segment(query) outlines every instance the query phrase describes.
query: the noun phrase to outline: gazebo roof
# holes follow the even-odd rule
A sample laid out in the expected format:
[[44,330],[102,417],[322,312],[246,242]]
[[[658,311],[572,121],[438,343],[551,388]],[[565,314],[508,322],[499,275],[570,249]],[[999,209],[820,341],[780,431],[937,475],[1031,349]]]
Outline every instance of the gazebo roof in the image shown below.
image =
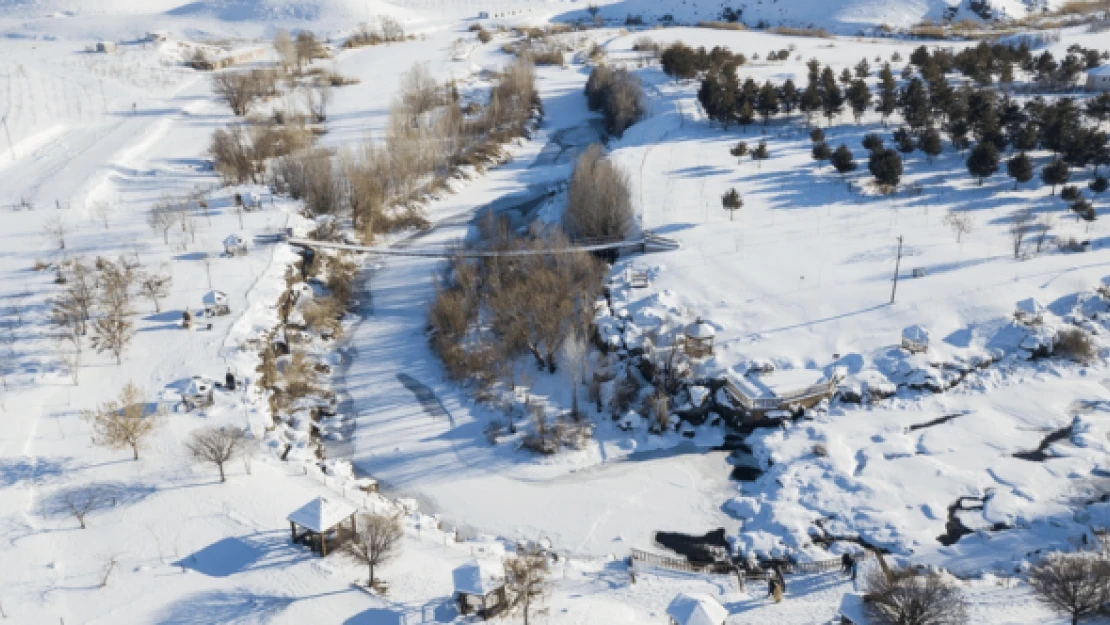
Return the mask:
[[503,568],[499,565],[486,561],[473,560],[460,566],[453,571],[454,588],[457,593],[478,596],[485,596],[501,587],[505,584]]
[[214,382],[207,378],[200,376],[195,376],[190,380],[185,389],[184,394],[190,396],[204,395],[205,394],[210,393],[214,386]]
[[930,336],[928,330],[923,327],[923,326],[915,324],[904,328],[902,332],[902,337],[909,340],[920,342],[928,342]]
[[1045,308],[1041,302],[1034,298],[1027,298],[1016,303],[1016,310],[1024,314],[1042,314]]
[[711,325],[699,317],[696,321],[685,328],[684,332],[687,337],[697,339],[710,339],[715,337],[716,331]]
[[223,242],[225,246],[238,246],[243,245],[247,242],[244,237],[237,233],[234,233],[225,238]]
[[292,513],[286,519],[292,522],[317,533],[326,532],[356,513],[356,509],[344,501],[318,497]]
[[728,615],[728,611],[714,598],[705,594],[691,594],[683,593],[676,596],[667,608],[667,614],[680,625],[722,625]]
[[202,299],[204,305],[208,306],[211,305],[221,305],[229,303],[225,293],[217,290],[207,292]]

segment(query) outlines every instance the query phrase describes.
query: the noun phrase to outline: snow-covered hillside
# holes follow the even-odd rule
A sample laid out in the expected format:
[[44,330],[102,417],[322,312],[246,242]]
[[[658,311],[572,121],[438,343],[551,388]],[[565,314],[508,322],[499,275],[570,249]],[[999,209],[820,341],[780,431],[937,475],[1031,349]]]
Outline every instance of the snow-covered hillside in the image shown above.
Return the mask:
[[[650,23],[668,15],[680,23],[717,20],[727,11],[737,11],[740,20],[749,25],[765,22],[773,26],[816,27],[841,32],[853,32],[861,28],[885,25],[897,28],[912,26],[928,19],[936,21],[969,19],[978,20],[986,13],[998,19],[1020,18],[1062,5],[1064,0],[991,0],[977,12],[971,8],[982,6],[972,0],[663,0],[617,0],[606,3],[599,2],[601,16],[622,21],[628,15],[641,16]],[[573,17],[588,17],[584,9],[576,9]]]

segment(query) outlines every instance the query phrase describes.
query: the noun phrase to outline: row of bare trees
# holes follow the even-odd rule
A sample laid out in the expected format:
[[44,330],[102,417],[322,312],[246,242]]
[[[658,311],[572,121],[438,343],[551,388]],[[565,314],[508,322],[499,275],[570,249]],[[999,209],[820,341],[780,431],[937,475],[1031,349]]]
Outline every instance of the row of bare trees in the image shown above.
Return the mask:
[[414,205],[427,191],[440,187],[457,167],[468,164],[479,166],[499,156],[501,144],[523,134],[538,102],[533,64],[525,57],[504,69],[485,108],[465,110],[455,85],[436,82],[425,65],[417,65],[401,80],[401,89],[393,103],[383,137],[333,155],[322,150],[306,149],[293,150],[275,161],[271,170],[273,187],[298,199],[303,199],[312,214],[348,215],[365,241],[371,240],[375,234],[421,221]]
[[98,258],[91,264],[79,257],[67,261],[58,268],[58,280],[64,287],[50,301],[50,319],[56,331],[55,337],[59,343],[62,356],[71,373],[75,384],[79,382],[79,373],[86,336],[91,347],[99,353],[110,353],[119,364],[134,335],[134,298],[139,295],[149,298],[159,312],[160,300],[166,296],[171,282],[171,277],[167,270],[145,271],[138,264],[123,257],[114,262],[103,258]]

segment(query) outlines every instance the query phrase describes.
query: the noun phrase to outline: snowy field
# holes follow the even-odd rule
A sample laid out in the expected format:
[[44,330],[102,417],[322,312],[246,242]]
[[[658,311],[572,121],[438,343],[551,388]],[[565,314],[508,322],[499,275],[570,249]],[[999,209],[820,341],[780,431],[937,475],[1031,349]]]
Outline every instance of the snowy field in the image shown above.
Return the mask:
[[[642,325],[707,319],[717,331],[717,351],[702,372],[741,374],[756,361],[818,377],[843,371],[846,387],[899,387],[894,397],[864,405],[835,405],[782,428],[759,430],[747,439],[766,472],[752,483],[730,481],[722,427],[708,424],[658,436],[602,417],[587,449],[544,458],[486,440],[482,430],[497,414],[447,379],[426,338],[427,307],[441,263],[435,259],[366,258],[365,305],[343,341],[343,366],[331,381],[356,422],[352,437],[331,443],[328,454],[379,480],[384,496],[355,493],[342,474],[323,477],[301,450],[281,461],[266,403],[254,385],[258,338],[278,323],[277,302],[296,254],[276,235],[302,223],[298,203],[259,187],[221,187],[206,154],[211,134],[234,119],[205,74],[182,67],[176,40],[265,43],[279,26],[339,36],[383,14],[398,18],[414,36],[410,41],[341,52],[321,65],[362,81],[336,90],[322,146],[341,150],[380,135],[402,75],[416,63],[475,92],[489,86],[483,72],[507,63],[505,32],[483,46],[466,30],[480,11],[512,12],[505,25],[578,17],[585,5],[566,2],[325,1],[149,2],[0,2],[0,107],[8,135],[0,152],[0,311],[0,555],[0,623],[339,623],[364,625],[463,622],[451,604],[451,569],[475,557],[497,563],[515,541],[544,541],[559,555],[538,622],[568,625],[666,623],[666,606],[679,591],[709,593],[732,613],[727,623],[830,623],[855,585],[837,572],[792,577],[785,604],[772,604],[758,583],[741,592],[733,579],[645,569],[632,584],[625,560],[633,548],[657,551],[656,530],[699,534],[722,527],[738,551],[816,559],[835,557],[808,540],[814,524],[888,548],[898,561],[941,566],[965,576],[973,623],[1064,623],[1036,601],[1025,584],[1006,578],[1038,549],[1069,548],[1084,532],[1110,523],[1110,505],[1082,505],[1105,491],[1110,447],[1110,373],[1103,358],[1089,366],[1019,357],[1033,332],[1010,321],[1017,301],[1032,297],[1046,304],[1048,324],[1083,323],[1105,344],[1107,307],[1094,291],[1110,273],[1105,201],[1091,227],[1072,217],[1038,180],[1016,191],[1001,174],[978,187],[952,148],[929,164],[919,152],[907,158],[905,183],[924,190],[881,197],[852,191],[830,167],[816,164],[800,117],[722,131],[699,110],[696,82],[676,83],[630,50],[638,35],[607,28],[583,35],[640,76],[648,91],[648,116],[607,147],[629,175],[640,225],[681,243],[679,250],[623,259],[611,275],[636,266],[650,276],[647,289],[618,289],[616,303]],[[590,69],[576,58],[564,67],[541,67],[536,80],[546,114],[535,136],[510,145],[511,162],[462,182],[424,208],[433,227],[412,237],[421,246],[447,245],[467,237],[480,210],[522,207],[568,180],[576,153],[600,137],[582,92]],[[132,262],[173,277],[168,294],[158,302],[135,300],[137,336],[120,363],[87,347],[75,371],[48,322],[57,262],[99,258]],[[286,515],[318,495],[399,511],[391,497],[418,502],[404,510],[404,554],[381,571],[391,587],[386,597],[364,591],[366,570],[340,555],[321,559],[289,541]],[[804,60],[815,57],[839,70],[865,58],[907,56],[920,42],[673,28],[649,31],[650,38],[755,53],[794,46],[790,62],[746,64],[740,78],[805,81]],[[112,398],[132,380],[166,413],[140,459],[93,445],[82,412]],[[193,429],[208,425],[244,427],[271,444],[228,466],[228,482],[186,458],[182,443]],[[1058,215],[1054,235],[1092,240],[1085,254],[1045,253],[1014,261],[1007,226],[1019,206]],[[909,25],[957,3],[844,1],[819,24],[842,33],[880,24]],[[158,233],[147,224],[148,210],[160,201],[201,193],[208,205],[187,230]],[[245,386],[217,393],[211,408],[184,412],[180,396],[193,375],[221,380],[229,368]],[[818,9],[809,2],[746,5],[745,17],[804,26]],[[905,386],[944,373],[937,365],[993,360],[944,394]],[[848,144],[863,161],[862,135],[884,130],[876,114],[854,125],[846,117],[826,132],[830,145]],[[179,323],[212,289],[227,293],[231,312],[188,332]],[[92,486],[112,495],[81,527],[66,509],[66,494]],[[940,542],[951,505],[964,496],[984,503],[958,518],[972,532],[949,546]],[[567,377],[536,373],[532,391],[555,408],[570,405]],[[925,325],[934,339],[929,356],[907,356],[896,349],[903,327]],[[667,8],[680,21],[715,18],[721,3],[701,0]],[[772,158],[737,164],[728,147],[765,138]],[[1105,47],[1104,36],[1076,28],[1051,47],[1059,57],[1071,44]],[[600,2],[607,18],[658,11],[652,2]],[[950,210],[969,214],[975,228],[959,242],[943,219]],[[733,221],[718,200],[732,186],[746,199]],[[247,239],[246,256],[223,256],[223,240],[234,233]],[[904,240],[896,304],[888,304],[899,236]],[[564,194],[540,201],[541,217],[557,221]],[[1062,429],[1039,461],[1016,457]],[[236,211],[234,193],[258,193],[259,210]],[[115,55],[86,52],[101,38],[123,42]],[[998,4],[1011,16],[1025,15],[1031,4],[1015,0]],[[171,42],[140,42],[152,30],[169,30]],[[65,247],[44,231],[65,230]]]

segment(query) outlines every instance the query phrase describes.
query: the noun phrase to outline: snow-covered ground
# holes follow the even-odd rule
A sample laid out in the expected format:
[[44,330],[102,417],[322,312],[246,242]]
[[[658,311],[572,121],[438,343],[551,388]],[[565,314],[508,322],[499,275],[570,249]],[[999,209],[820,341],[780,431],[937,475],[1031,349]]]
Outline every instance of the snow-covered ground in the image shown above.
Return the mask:
[[[642,226],[679,241],[682,249],[621,261],[647,270],[651,284],[617,298],[639,321],[706,318],[717,331],[717,352],[704,372],[740,372],[755,360],[821,376],[843,367],[848,386],[894,386],[940,374],[934,364],[1002,357],[943,395],[903,388],[891,399],[818,411],[812,419],[748,438],[767,473],[752,483],[731,482],[721,428],[709,424],[659,436],[604,419],[587,449],[543,459],[487,442],[482,429],[497,414],[446,379],[423,334],[439,260],[369,258],[367,303],[343,346],[349,361],[333,382],[350,400],[355,435],[329,448],[381,482],[385,495],[418,500],[422,512],[407,513],[404,553],[382,571],[391,593],[374,597],[354,585],[366,572],[341,556],[317,559],[287,540],[285,515],[320,494],[389,505],[264,450],[230,467],[228,483],[185,458],[181,441],[201,425],[238,425],[264,439],[270,416],[254,388],[255,339],[277,322],[276,304],[294,251],[271,236],[298,220],[296,204],[258,188],[224,189],[205,161],[210,133],[232,120],[204,75],[178,66],[173,48],[137,41],[149,30],[168,30],[182,38],[231,39],[245,45],[271,36],[278,26],[339,34],[379,15],[396,16],[417,36],[408,42],[341,52],[328,66],[362,81],[336,90],[323,146],[341,149],[379,135],[402,74],[420,62],[438,79],[484,86],[482,71],[505,63],[504,34],[460,58],[457,43],[479,11],[514,13],[507,22],[571,17],[584,7],[564,2],[182,2],[74,2],[0,3],[0,108],[11,136],[0,156],[1,255],[0,526],[0,607],[12,623],[387,623],[452,622],[451,569],[474,556],[497,562],[511,540],[545,540],[565,558],[555,565],[543,623],[665,623],[665,605],[679,592],[709,592],[732,612],[729,622],[823,623],[831,621],[852,584],[837,573],[792,577],[786,603],[770,604],[760,587],[737,591],[734,580],[643,570],[632,584],[624,562],[631,548],[655,550],[654,531],[704,532],[723,526],[739,550],[829,558],[806,539],[818,518],[827,530],[887,546],[903,561],[939,565],[966,574],[1011,573],[1031,551],[1065,547],[1110,517],[1105,503],[1076,512],[1106,476],[1108,372],[1103,361],[1090,366],[1016,358],[1030,331],[1009,321],[1016,301],[1033,296],[1049,305],[1049,326],[1076,320],[1104,336],[1097,287],[1110,266],[1103,220],[1087,227],[1061,215],[1054,233],[1093,241],[1083,255],[1050,251],[1016,262],[1009,250],[1008,216],[1017,206],[1060,214],[1063,204],[1037,182],[1015,192],[1000,175],[978,188],[954,151],[927,164],[917,153],[907,160],[906,183],[921,183],[922,193],[879,198],[850,191],[828,167],[815,166],[799,119],[725,132],[707,123],[696,102],[696,84],[674,84],[655,67],[635,69],[648,88],[650,115],[609,148],[629,174]],[[511,145],[512,161],[465,182],[425,207],[433,228],[417,235],[421,246],[448,244],[465,237],[478,210],[527,204],[569,178],[575,152],[598,137],[582,92],[590,68],[572,63],[537,71],[546,116],[534,137]],[[98,257],[132,259],[173,276],[159,313],[147,300],[136,301],[138,334],[120,364],[87,348],[77,383],[62,363],[47,321],[55,271],[31,266]],[[793,57],[820,59],[838,70],[865,58],[907,56],[918,42],[783,37],[762,33],[675,28],[650,32],[652,38],[757,53],[793,46]],[[168,411],[141,460],[94,446],[80,413],[114,397],[130,379]],[[830,17],[816,25],[911,23],[941,11],[946,2],[859,2],[817,10],[808,2],[745,6],[745,17],[798,25],[817,12]],[[987,577],[966,584],[976,623],[1056,622],[1020,583]],[[204,191],[210,214],[196,216],[196,234],[170,232],[168,243],[147,225],[147,211],[158,200]],[[229,367],[249,383],[245,392],[218,392],[215,407],[189,413],[176,406],[191,376],[221,377]],[[68,491],[99,484],[116,494],[111,506],[89,516],[87,530],[59,509]],[[212,319],[212,330],[184,331],[177,322],[213,288],[229,294],[232,315]],[[949,506],[966,495],[986,502],[958,517],[972,532],[950,547],[940,544]],[[600,29],[585,35],[603,45],[613,62],[634,62],[633,34]],[[934,339],[929,357],[906,357],[895,349],[904,326],[925,325]],[[805,65],[794,62],[744,65],[741,76],[803,82]],[[533,391],[556,407],[570,403],[565,376],[534,375]],[[829,142],[858,148],[863,133],[882,130],[877,118],[828,129]],[[727,147],[766,137],[773,158],[737,165]],[[666,6],[682,21],[716,17],[718,2]],[[949,210],[970,213],[976,228],[959,243],[942,219]],[[1013,457],[1070,425],[1042,462]],[[717,201],[729,186],[741,191],[746,204],[733,222]],[[232,204],[234,191],[261,193],[263,209],[239,215]],[[223,258],[222,240],[236,232],[249,240],[247,256]],[[898,236],[904,245],[897,302],[888,304]],[[1054,53],[1074,43],[1099,46],[1099,34],[1065,32]],[[607,17],[650,11],[646,2],[607,3]],[[84,51],[102,37],[126,42],[114,56]],[[59,219],[68,232],[64,251],[42,232]],[[556,220],[561,194],[539,210]],[[1018,15],[1030,3],[997,3]]]

